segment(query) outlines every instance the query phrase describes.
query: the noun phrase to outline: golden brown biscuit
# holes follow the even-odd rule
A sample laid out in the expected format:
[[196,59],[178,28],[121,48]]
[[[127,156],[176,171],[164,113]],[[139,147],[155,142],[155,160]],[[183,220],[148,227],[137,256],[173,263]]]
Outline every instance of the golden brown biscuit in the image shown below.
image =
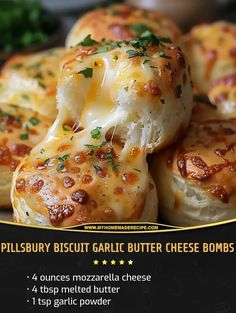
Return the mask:
[[11,103],[23,107],[28,108],[45,116],[55,118],[57,113],[56,102],[56,89],[60,66],[59,66],[60,62],[64,55],[64,48],[56,48],[49,50],[29,55],[17,55],[13,57],[6,62],[1,70],[0,87],[0,96],[1,102]]
[[[12,192],[12,199],[15,220],[19,222],[44,225],[52,225],[60,227],[71,226],[86,222],[117,221],[156,221],[157,213],[157,202],[156,191],[148,170],[146,159],[147,152],[172,142],[179,135],[175,133],[184,129],[187,125],[191,114],[192,102],[192,91],[188,69],[180,49],[170,45],[149,33],[149,34],[132,43],[122,42],[92,42],[90,46],[80,46],[69,52],[65,59],[58,85],[58,100],[59,114],[47,136],[24,160],[17,169],[14,176]],[[44,154],[39,153],[44,148]]]
[[190,33],[184,36],[181,40],[181,45],[191,66],[192,77],[194,85],[202,92],[206,93],[210,85],[216,80],[224,76],[236,73],[236,25],[232,23],[221,21],[215,22],[216,23],[198,25],[193,28]]
[[29,109],[22,108],[15,105],[1,103],[0,106],[0,173],[1,171],[0,180],[0,208],[10,208],[11,205],[10,200],[10,191],[13,172],[17,166],[26,154],[29,153],[33,146],[42,140],[52,122],[53,121]]
[[224,116],[228,118],[236,118],[236,73],[226,76],[225,76],[217,80],[212,84],[211,85],[208,91],[208,95],[211,102],[217,107],[217,111],[219,112]]
[[173,225],[186,226],[200,225],[235,218],[236,216],[236,153],[235,149],[236,141],[236,118],[222,119],[222,114],[213,108],[204,103],[195,106],[189,129],[184,139],[172,147],[162,152],[157,156],[152,168],[153,177],[158,187],[158,192],[160,203],[159,209],[165,221]]
[[171,21],[167,18],[156,12],[151,11],[138,8],[125,4],[116,4],[108,7],[94,10],[86,14],[78,20],[68,35],[66,42],[66,47],[71,47],[75,46],[87,36],[90,34],[92,38],[98,41],[102,40],[104,38],[114,40],[129,40],[136,37],[146,30],[149,30],[158,36],[166,37],[170,38],[174,41],[180,37],[181,33],[178,27]]

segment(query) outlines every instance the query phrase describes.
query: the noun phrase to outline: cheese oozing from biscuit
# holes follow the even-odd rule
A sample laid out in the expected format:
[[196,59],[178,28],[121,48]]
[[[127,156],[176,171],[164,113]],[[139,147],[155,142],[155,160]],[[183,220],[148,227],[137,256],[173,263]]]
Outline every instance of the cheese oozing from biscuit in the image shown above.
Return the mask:
[[[188,68],[180,49],[165,42],[148,32],[146,36],[130,42],[93,42],[88,48],[81,45],[69,52],[65,58],[59,81],[57,98],[59,110],[58,116],[45,139],[33,149],[30,155],[26,157],[15,173],[12,191],[12,198],[15,220],[19,222],[57,226],[59,227],[72,226],[86,222],[113,221],[155,221],[157,216],[157,199],[155,187],[149,174],[146,159],[147,153],[173,142],[188,124],[192,107],[192,92]],[[44,149],[43,155],[39,152]],[[24,188],[20,188],[23,182]]]

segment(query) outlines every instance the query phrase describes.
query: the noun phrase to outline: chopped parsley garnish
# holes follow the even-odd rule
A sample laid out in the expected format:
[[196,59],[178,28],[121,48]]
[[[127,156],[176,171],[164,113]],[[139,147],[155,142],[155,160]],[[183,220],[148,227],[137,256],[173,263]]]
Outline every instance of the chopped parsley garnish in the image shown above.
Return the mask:
[[15,104],[10,104],[11,107],[17,110],[18,108],[19,110],[19,106]]
[[64,168],[64,164],[67,159],[68,159],[69,155],[70,154],[66,154],[66,155],[61,156],[57,158],[59,161],[59,163],[58,163],[56,168],[58,172],[59,171],[62,170]]
[[135,24],[131,24],[130,27],[136,34],[138,36],[142,35],[145,31],[150,31],[149,27],[147,25],[139,23]]
[[101,47],[95,52],[93,53],[95,54],[104,53],[110,50],[112,48],[108,46],[103,46],[105,47]]
[[117,164],[112,158],[112,160],[107,163],[111,166],[111,167],[114,172],[120,171],[119,170],[119,164]]
[[127,85],[125,88],[124,86],[124,90],[127,92],[129,88]]
[[33,69],[40,69],[38,68],[42,65],[41,64],[39,61],[38,63],[34,63],[28,66],[28,68]]
[[21,63],[17,63],[12,65],[9,67],[12,69],[18,69],[23,67],[23,64]]
[[42,154],[46,151],[45,150],[43,147],[40,151],[40,154]]
[[97,174],[99,172],[103,169],[101,167],[97,165],[93,165],[94,168]]
[[116,54],[113,58],[113,60],[117,61],[119,58]]
[[141,172],[141,170],[136,168],[132,168],[136,171],[139,172]]
[[104,155],[105,159],[112,159],[113,158],[113,154],[110,152],[108,153],[107,153]]
[[172,57],[166,55],[164,51],[162,50],[160,51],[159,52],[159,56],[163,58],[170,59],[172,59]]
[[91,149],[100,149],[106,145],[107,143],[108,142],[104,141],[99,145],[97,145],[85,144],[85,146]]
[[80,74],[84,75],[85,78],[91,78],[93,75],[93,69],[91,68],[87,68],[81,71],[77,73]]
[[29,96],[25,94],[22,94],[21,97],[26,100],[29,100]]
[[131,58],[135,57],[140,56],[140,52],[139,51],[130,49],[131,50],[127,50],[126,53],[128,54],[129,58]]
[[91,137],[94,139],[99,139],[101,135],[101,131],[99,131],[103,128],[101,127],[97,127],[91,131]]
[[28,140],[29,138],[29,134],[27,133],[23,134],[21,134],[20,137],[21,140]]
[[43,82],[39,81],[38,80],[38,84],[42,89],[46,89],[46,86]]
[[182,93],[182,89],[181,85],[177,85],[179,86],[176,86],[176,97],[179,98],[180,98],[180,97]]
[[39,124],[40,122],[40,120],[39,119],[35,117],[31,117],[29,120],[29,121],[31,124],[31,125],[35,126]]
[[143,64],[145,64],[151,61],[149,59],[145,59],[143,62]]
[[90,34],[84,38],[83,41],[80,42],[79,45],[86,46],[91,46],[98,43],[96,42],[98,41],[96,41],[92,39]]
[[44,163],[46,165],[48,165],[50,161],[50,158],[49,158],[45,160]]
[[70,131],[70,130],[66,124],[64,122],[62,126],[64,132],[65,131]]
[[201,104],[205,104],[212,108],[212,109],[217,110],[217,106],[216,106],[210,102],[210,101],[207,95],[201,94],[195,94],[193,98],[194,101]]

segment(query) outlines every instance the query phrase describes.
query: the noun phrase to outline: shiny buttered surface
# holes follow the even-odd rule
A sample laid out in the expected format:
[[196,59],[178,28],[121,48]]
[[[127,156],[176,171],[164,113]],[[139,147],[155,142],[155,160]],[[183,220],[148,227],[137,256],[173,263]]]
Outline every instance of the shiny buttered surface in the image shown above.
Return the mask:
[[22,108],[16,105],[1,103],[0,106],[0,173],[1,171],[0,180],[0,204],[1,208],[8,208],[11,206],[10,199],[10,191],[13,172],[25,155],[29,153],[32,148],[43,139],[48,129],[52,122],[51,120],[29,109]]
[[236,137],[236,118],[222,118],[222,114],[217,112],[216,107],[205,103],[198,103],[195,107],[189,129],[184,139],[177,144],[168,149],[161,152],[157,157],[153,165],[152,172],[158,187],[161,214],[165,220],[174,225],[184,226],[188,226],[212,223],[228,219],[236,218],[236,155],[235,151]]
[[55,118],[57,114],[56,101],[56,90],[60,67],[60,61],[63,57],[64,53],[64,48],[55,48],[39,53],[28,55],[17,55],[6,62],[1,70],[0,81],[0,101],[18,105],[25,108],[31,109],[47,117]]
[[227,75],[236,74],[236,25],[228,22],[221,21],[210,24],[197,25],[193,28],[190,33],[184,36],[180,41],[181,47],[182,47],[191,66],[192,76],[193,82],[195,86],[201,92],[207,93],[210,86],[214,81]]
[[89,12],[79,19],[70,32],[65,43],[67,47],[74,47],[88,35],[99,41],[105,38],[107,40],[129,40],[140,35],[147,30],[151,31],[158,36],[166,37],[170,38],[174,41],[180,37],[181,33],[177,25],[167,18],[156,12],[141,9],[125,4],[115,4],[117,5],[112,5],[106,8],[102,8]]
[[103,41],[99,43],[90,40],[90,46],[84,46],[83,42],[66,56],[59,81],[57,99],[58,99],[59,115],[44,141],[32,150],[15,172],[12,191],[12,198],[15,220],[19,222],[59,226],[72,226],[86,222],[109,221],[157,221],[157,192],[148,171],[146,160],[147,153],[174,141],[187,125],[192,110],[192,92],[189,75],[189,70],[181,50],[147,32],[144,36],[130,42],[112,42]]

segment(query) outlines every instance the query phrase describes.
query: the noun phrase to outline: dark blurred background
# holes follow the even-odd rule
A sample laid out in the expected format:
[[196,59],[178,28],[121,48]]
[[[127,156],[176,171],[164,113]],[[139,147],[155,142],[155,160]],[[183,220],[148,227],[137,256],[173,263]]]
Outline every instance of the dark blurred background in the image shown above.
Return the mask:
[[236,22],[236,0],[128,0],[124,1],[102,0],[0,0],[0,62],[5,60],[15,53],[22,52],[27,53],[41,50],[55,46],[64,45],[65,36],[78,18],[87,11],[97,7],[118,2],[127,2],[134,5],[158,11],[171,18],[181,27],[184,32],[188,31],[195,24],[221,19]]

